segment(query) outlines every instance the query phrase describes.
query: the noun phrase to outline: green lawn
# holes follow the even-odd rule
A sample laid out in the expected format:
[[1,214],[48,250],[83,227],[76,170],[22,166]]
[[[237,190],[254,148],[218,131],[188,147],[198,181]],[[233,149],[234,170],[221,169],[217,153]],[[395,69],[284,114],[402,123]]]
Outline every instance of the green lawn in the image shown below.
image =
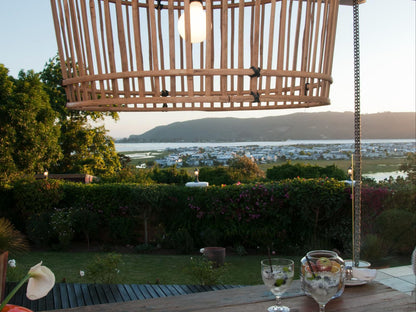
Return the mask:
[[[159,255],[137,254],[122,254],[122,264],[119,269],[120,278],[119,283],[134,284],[153,284],[157,283],[164,284],[194,284],[196,283],[187,272],[191,257],[201,257],[201,255]],[[57,282],[65,281],[69,283],[88,283],[85,277],[83,279],[80,275],[81,270],[85,271],[88,264],[99,253],[85,252],[30,252],[23,255],[8,257],[16,260],[18,270],[22,275],[27,272],[30,267],[41,261],[54,272]],[[234,255],[230,256],[226,255],[227,270],[221,280],[222,284],[247,285],[251,285],[262,284],[260,273],[260,261],[267,257],[259,255],[238,256]],[[295,278],[299,278],[299,269],[300,257],[284,256],[290,258],[295,261]]]
[[[201,255],[165,255],[135,254],[130,253],[126,254],[122,254],[122,264],[119,268],[119,279],[116,283],[135,284],[197,284],[197,281],[193,280],[189,272],[191,257],[201,257]],[[106,253],[84,252],[43,252],[33,251],[23,255],[15,256],[11,255],[9,259],[15,259],[17,265],[16,269],[9,268],[7,276],[9,281],[18,281],[26,274],[30,267],[42,261],[44,265],[50,268],[54,273],[56,277],[56,282],[81,283],[92,283],[87,278],[80,276],[80,270],[85,271],[89,263],[98,255],[102,256]],[[260,273],[260,261],[268,257],[264,255],[248,255],[246,256],[226,255],[226,269],[225,273],[221,278],[220,283],[232,285],[253,285],[262,284]],[[410,257],[389,256],[372,263],[374,268],[383,267],[390,267],[406,265],[410,264]],[[299,279],[300,256],[280,256],[294,260],[295,264],[295,279]]]

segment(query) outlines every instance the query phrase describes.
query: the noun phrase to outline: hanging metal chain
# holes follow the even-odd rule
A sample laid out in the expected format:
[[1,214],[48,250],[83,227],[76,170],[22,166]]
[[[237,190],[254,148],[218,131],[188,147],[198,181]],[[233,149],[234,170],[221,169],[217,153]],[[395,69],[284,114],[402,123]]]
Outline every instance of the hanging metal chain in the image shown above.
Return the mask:
[[354,99],[355,104],[354,119],[354,134],[355,142],[354,165],[354,226],[354,246],[353,259],[355,266],[359,266],[361,239],[361,125],[360,102],[360,51],[359,28],[359,7],[358,0],[354,0],[353,5],[353,25],[354,47]]

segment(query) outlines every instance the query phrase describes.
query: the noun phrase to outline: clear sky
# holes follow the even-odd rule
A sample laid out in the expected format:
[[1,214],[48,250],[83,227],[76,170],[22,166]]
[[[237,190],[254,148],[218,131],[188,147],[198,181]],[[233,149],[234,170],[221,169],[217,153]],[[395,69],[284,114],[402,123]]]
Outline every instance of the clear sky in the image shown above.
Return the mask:
[[[389,111],[396,112],[415,112],[415,66],[415,9],[416,0],[368,0],[360,8],[361,78],[361,112],[365,114]],[[240,112],[171,112],[139,113],[135,112],[121,113],[119,122],[106,121],[105,125],[112,137],[126,137],[131,134],[140,134],[157,126],[185,120],[212,117],[235,117],[240,118],[273,116],[298,112],[340,111],[354,111],[354,91],[352,6],[340,6],[335,53],[332,76],[334,81],[331,87],[331,105],[318,108]],[[57,48],[49,0],[0,0],[0,60],[9,70],[10,75],[17,77],[19,71],[32,69],[37,72],[41,71],[47,61],[57,53]]]

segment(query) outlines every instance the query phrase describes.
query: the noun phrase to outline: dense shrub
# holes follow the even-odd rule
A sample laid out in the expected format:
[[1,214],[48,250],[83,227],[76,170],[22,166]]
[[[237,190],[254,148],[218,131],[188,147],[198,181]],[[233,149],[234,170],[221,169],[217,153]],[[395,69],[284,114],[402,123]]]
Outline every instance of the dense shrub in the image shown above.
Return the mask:
[[158,168],[160,167],[154,167],[150,175],[151,179],[157,183],[168,184],[179,184],[183,185],[187,182],[191,181],[192,179],[184,169],[177,170],[176,166],[174,166],[169,168],[163,169]]
[[237,157],[232,159],[229,163],[227,167],[223,166],[209,167],[204,167],[200,169],[200,176],[201,180],[209,182],[210,185],[227,185],[244,182],[246,183],[259,181],[263,180],[265,175],[263,171],[258,167],[257,163],[249,158],[244,156],[245,157]]
[[[351,249],[351,188],[334,179],[305,179],[298,178],[265,183],[224,185],[205,188],[188,188],[183,186],[154,184],[150,185],[136,184],[86,184],[64,182],[40,181],[18,183],[14,188],[3,190],[0,194],[12,196],[7,203],[13,208],[14,220],[24,220],[24,231],[32,243],[50,247],[65,243],[66,237],[59,237],[49,224],[54,219],[62,220],[60,226],[70,225],[74,232],[71,240],[99,243],[105,245],[122,244],[154,246],[158,245],[187,253],[202,247],[220,245],[225,247],[242,246],[248,250],[252,248],[266,250],[268,246],[280,253],[304,253],[308,248],[336,248],[348,255]],[[375,233],[375,218],[381,217],[382,213],[401,203],[408,217],[400,217],[400,223],[415,217],[415,208],[409,201],[414,195],[414,188],[403,187],[395,189],[384,187],[362,187],[362,236]],[[57,218],[57,211],[70,211],[67,218]],[[6,209],[0,209],[0,217],[11,213]],[[387,228],[394,225],[386,218]],[[404,252],[402,246],[396,251]]]
[[381,213],[376,220],[376,229],[379,236],[386,244],[387,250],[401,254],[410,255],[416,244],[416,215],[408,211],[399,209],[390,209]]
[[217,166],[219,167],[202,167],[199,172],[199,176],[201,181],[205,181],[209,183],[209,185],[220,185],[224,184],[228,185],[233,184],[236,182],[232,176],[230,171],[229,168],[221,166]]
[[334,165],[324,167],[316,166],[308,164],[307,165],[298,163],[293,165],[292,165],[290,161],[286,163],[278,166],[274,166],[266,171],[266,175],[267,179],[272,180],[279,180],[290,179],[298,177],[303,178],[333,178],[339,180],[343,180],[347,179],[346,173],[342,170]]
[[384,257],[388,254],[389,250],[386,247],[386,245],[382,238],[381,238],[375,234],[369,234],[365,236],[364,237],[363,242],[361,247],[362,249],[361,255],[363,259],[365,259],[371,262],[380,259]]
[[101,256],[99,255],[95,257],[95,259],[88,264],[85,274],[85,276],[90,282],[95,283],[114,284],[119,282],[119,277],[120,267],[122,263],[121,255],[119,254],[111,253],[106,255]]
[[[318,241],[322,241],[322,236],[327,235],[345,214],[348,199],[343,184],[334,180],[314,180],[296,179],[279,183],[228,186],[222,187],[212,187],[207,190],[196,192],[188,200],[188,206],[196,220],[191,226],[190,231],[201,245],[205,245],[204,237],[200,234],[205,233],[207,228],[215,229],[222,245],[228,246],[238,244],[249,247],[264,246],[274,246],[282,250],[290,248],[294,250],[302,248],[306,245],[314,246]],[[332,240],[343,243],[335,237],[331,233]],[[341,249],[344,246],[336,246]]]

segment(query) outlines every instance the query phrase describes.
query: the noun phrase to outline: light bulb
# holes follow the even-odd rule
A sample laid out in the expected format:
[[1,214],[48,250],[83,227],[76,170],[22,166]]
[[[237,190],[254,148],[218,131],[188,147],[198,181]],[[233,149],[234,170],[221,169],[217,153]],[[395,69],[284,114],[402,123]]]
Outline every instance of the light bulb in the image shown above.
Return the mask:
[[[190,19],[191,41],[193,43],[198,43],[204,41],[206,38],[206,14],[200,1],[191,1],[190,6]],[[178,22],[178,31],[181,37],[185,40],[185,13],[179,17]]]

